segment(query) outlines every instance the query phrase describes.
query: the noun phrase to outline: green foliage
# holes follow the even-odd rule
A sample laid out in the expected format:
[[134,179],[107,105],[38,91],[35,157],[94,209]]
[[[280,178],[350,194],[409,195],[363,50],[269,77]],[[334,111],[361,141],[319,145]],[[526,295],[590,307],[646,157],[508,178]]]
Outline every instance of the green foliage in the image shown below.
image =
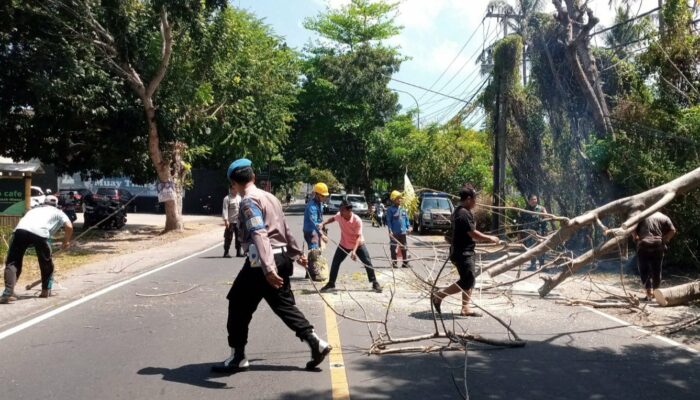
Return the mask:
[[296,100],[299,68],[296,55],[257,18],[245,11],[228,8],[216,14],[200,29],[198,39],[191,35],[182,38],[175,49],[172,67],[159,95],[164,108],[162,123],[169,138],[208,147],[208,151],[193,159],[198,165],[213,168],[223,168],[233,159],[244,155],[252,159],[258,165],[262,165],[278,155],[287,139],[293,117],[292,111]]
[[394,188],[403,187],[403,176],[406,169],[415,188],[426,188],[454,193],[466,182],[471,183],[480,190],[491,191],[492,178],[491,169],[492,156],[486,133],[469,130],[459,125],[449,124],[443,126],[433,125],[419,131],[411,124],[411,115],[402,115],[397,117],[376,133],[380,145],[374,148],[371,158],[378,166],[385,168],[374,168],[376,174],[392,184]]
[[373,143],[375,130],[384,126],[398,111],[397,95],[387,87],[391,76],[396,71],[403,60],[395,49],[383,46],[380,41],[398,32],[399,28],[393,24],[393,16],[387,15],[395,10],[396,5],[358,0],[339,10],[328,10],[312,20],[307,20],[307,26],[335,42],[328,44],[321,44],[308,49],[303,67],[302,89],[299,98],[295,128],[292,137],[294,149],[290,158],[302,158],[312,167],[329,168],[348,190],[370,190],[373,171],[369,155]]
[[[223,168],[233,158],[246,155],[261,164],[276,156],[287,139],[293,117],[292,108],[296,99],[299,68],[298,57],[258,19],[244,11],[228,8],[212,14],[208,10],[217,2],[147,2],[135,1],[93,3],[96,14],[115,35],[118,45],[128,56],[128,61],[148,80],[160,62],[161,40],[157,25],[160,6],[165,4],[176,27],[173,53],[168,71],[156,95],[157,117],[161,146],[165,149],[176,140],[189,144],[184,159],[198,167]],[[36,2],[15,3],[6,7],[8,13],[0,13],[0,115],[0,138],[6,143],[1,154],[19,159],[39,158],[44,162],[54,164],[59,172],[96,171],[102,174],[126,174],[138,181],[149,181],[155,176],[148,154],[143,107],[124,80],[113,71],[94,47],[76,38],[76,31],[82,29],[76,20],[57,9],[55,16],[48,16],[48,6]]]
[[305,180],[310,183],[314,184],[318,182],[322,182],[327,185],[331,193],[336,193],[340,191],[342,187],[341,183],[337,179],[330,170],[324,169],[310,168],[307,175]]
[[307,18],[304,22],[305,28],[316,32],[324,38],[353,49],[359,45],[387,39],[398,34],[401,29],[394,21],[398,8],[399,2],[390,3],[384,0],[351,0],[349,4],[345,5],[338,9],[327,8],[325,12],[314,18]]
[[663,11],[665,30],[660,34],[660,38],[652,42],[646,53],[641,56],[643,74],[647,76],[656,76],[655,88],[657,93],[654,100],[659,108],[671,113],[675,113],[686,107],[691,106],[700,102],[700,69],[697,68],[700,63],[700,37],[693,33],[691,22],[693,18],[685,0],[667,0],[664,5]]

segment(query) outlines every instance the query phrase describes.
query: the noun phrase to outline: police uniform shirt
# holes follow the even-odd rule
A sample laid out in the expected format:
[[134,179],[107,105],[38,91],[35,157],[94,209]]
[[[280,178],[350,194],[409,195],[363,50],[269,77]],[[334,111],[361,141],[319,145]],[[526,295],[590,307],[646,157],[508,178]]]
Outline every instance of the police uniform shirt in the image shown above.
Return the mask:
[[239,207],[241,201],[241,197],[237,194],[235,196],[231,196],[231,193],[225,197],[223,201],[222,214],[222,218],[230,223],[234,223],[238,221]]
[[262,267],[265,274],[273,271],[278,272],[274,259],[273,249],[286,247],[286,253],[289,258],[296,259],[303,254],[292,234],[283,212],[281,203],[275,196],[258,188],[252,184],[246,188],[240,204],[239,222],[241,232],[243,233],[241,241],[243,247],[247,249],[249,245],[255,244]]

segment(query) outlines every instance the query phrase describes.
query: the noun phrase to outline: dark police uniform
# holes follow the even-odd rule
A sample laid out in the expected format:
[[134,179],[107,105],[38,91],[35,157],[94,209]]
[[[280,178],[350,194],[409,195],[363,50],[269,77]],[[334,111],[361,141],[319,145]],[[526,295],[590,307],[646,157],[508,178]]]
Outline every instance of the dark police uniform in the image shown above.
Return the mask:
[[[269,306],[301,340],[313,332],[313,327],[296,306],[290,283],[290,276],[293,271],[293,261],[302,255],[302,251],[292,235],[286,220],[280,203],[276,197],[250,184],[243,194],[239,214],[239,224],[241,235],[241,244],[248,254],[245,264],[235,280],[228,294],[229,310],[227,326],[229,346],[233,348],[245,347],[248,337],[248,326],[260,300],[265,299]],[[285,281],[280,289],[276,289],[267,282],[265,275],[274,270]]]

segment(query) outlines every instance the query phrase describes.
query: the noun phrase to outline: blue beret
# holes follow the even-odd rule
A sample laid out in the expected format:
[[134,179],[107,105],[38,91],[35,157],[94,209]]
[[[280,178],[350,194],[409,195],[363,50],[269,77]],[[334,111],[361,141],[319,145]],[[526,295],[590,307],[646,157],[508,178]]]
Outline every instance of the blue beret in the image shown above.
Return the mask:
[[227,175],[230,178],[232,174],[235,170],[239,168],[248,167],[252,166],[252,162],[248,159],[244,158],[240,158],[232,162],[228,168]]

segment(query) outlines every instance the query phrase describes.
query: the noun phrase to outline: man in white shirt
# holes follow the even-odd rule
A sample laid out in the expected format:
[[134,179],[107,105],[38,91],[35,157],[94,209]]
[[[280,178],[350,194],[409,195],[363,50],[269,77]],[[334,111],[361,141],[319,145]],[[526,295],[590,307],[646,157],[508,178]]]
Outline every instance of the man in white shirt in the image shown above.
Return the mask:
[[232,185],[229,189],[229,194],[223,199],[222,216],[225,224],[224,239],[224,258],[230,258],[229,252],[234,235],[235,235],[235,239],[236,257],[242,257],[241,246],[239,235],[237,231],[238,223],[238,217],[241,198]]
[[58,199],[54,196],[48,195],[45,199],[44,205],[29,210],[20,221],[14,230],[8,251],[4,274],[5,289],[0,299],[0,304],[5,304],[15,301],[17,297],[14,292],[14,288],[22,270],[22,264],[25,251],[30,245],[35,248],[40,268],[42,290],[39,297],[46,298],[51,295],[51,290],[54,267],[49,240],[54,233],[63,227],[65,232],[62,244],[63,249],[69,247],[73,229],[71,222],[67,215],[57,208]]

